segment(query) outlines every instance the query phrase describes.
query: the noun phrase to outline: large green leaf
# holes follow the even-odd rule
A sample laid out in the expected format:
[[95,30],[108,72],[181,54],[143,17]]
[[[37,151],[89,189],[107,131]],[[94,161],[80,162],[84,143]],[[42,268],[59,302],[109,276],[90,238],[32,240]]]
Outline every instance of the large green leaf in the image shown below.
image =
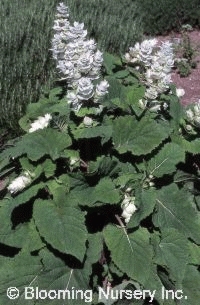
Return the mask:
[[157,265],[152,262],[152,263],[149,276],[144,284],[144,289],[152,291],[156,290],[155,294],[155,298],[158,302],[159,300],[159,305],[162,305],[163,303],[163,301],[161,293],[163,285],[158,275],[157,270]]
[[[86,300],[88,304],[91,304],[90,299],[92,295],[89,285],[89,280],[87,268],[81,269],[74,269],[67,266],[63,260],[55,256],[45,249],[39,252],[39,256],[32,256],[23,252],[16,256],[15,258],[9,259],[4,264],[0,266],[0,298],[1,304],[10,305],[10,304],[19,305],[36,305],[40,304],[49,305],[84,305]],[[12,301],[6,295],[6,291],[8,287],[17,287],[20,292],[20,297]],[[52,291],[51,295],[52,299],[48,297],[43,299],[36,297],[36,291],[37,287],[39,291],[44,290],[48,292]],[[59,290],[67,290],[66,296],[63,300],[63,294],[60,294],[60,300],[57,296],[55,299],[55,294],[53,291],[57,292]],[[76,292],[79,288],[84,294],[82,299],[80,293],[76,296]],[[26,295],[31,299],[25,299],[25,289],[30,293]],[[73,290],[75,294],[73,299]],[[42,295],[44,298],[44,291]]]
[[172,138],[173,142],[181,146],[181,148],[185,150],[187,152],[193,153],[194,154],[198,154],[200,151],[200,139],[198,138],[192,141],[187,141],[187,140],[183,138],[179,136],[172,136]]
[[25,203],[29,202],[31,198],[34,198],[38,193],[38,191],[44,188],[45,188],[45,184],[41,182],[35,185],[31,186],[26,190],[25,190],[16,196],[10,199],[10,205],[12,208],[13,209],[22,204]]
[[137,116],[140,116],[143,112],[144,110],[139,107],[139,100],[143,98],[146,90],[145,86],[143,86],[137,87],[133,86],[128,90],[127,94],[126,99],[128,106],[129,104]]
[[155,262],[159,265],[166,267],[170,275],[171,280],[175,281],[178,284],[182,283],[183,278],[185,273],[186,266],[189,260],[189,252],[188,241],[183,234],[181,234],[175,229],[166,229],[161,236],[161,240],[157,240],[157,244],[155,250],[156,255],[155,256]]
[[101,137],[103,141],[103,143],[107,142],[111,137],[112,133],[112,126],[93,126],[95,127],[82,128],[76,129],[78,130],[73,131],[73,134],[76,139],[84,139],[92,138]]
[[115,204],[119,202],[120,201],[120,197],[119,190],[116,189],[114,184],[110,178],[104,178],[99,181],[99,183],[94,187],[88,187],[83,190],[77,190],[75,189],[69,193],[68,200],[71,201],[75,202],[77,206],[77,204],[85,206],[86,205],[91,206],[95,204],[95,206],[105,204]]
[[153,254],[152,248],[149,242],[150,234],[145,228],[141,228],[134,232],[127,235],[124,228],[120,228],[110,225],[108,225],[103,232],[106,244],[111,253],[111,257],[115,264],[132,279],[142,284],[146,283],[147,280],[151,271],[151,265]]
[[42,167],[45,174],[46,178],[48,178],[54,175],[56,168],[56,164],[51,161],[50,159],[47,159],[43,162]]
[[181,120],[183,117],[183,113],[184,113],[183,109],[184,109],[179,100],[177,96],[175,95],[170,95],[172,96],[167,96],[169,99],[169,107],[170,105],[169,113],[173,119],[174,120],[171,120],[172,127],[174,128],[177,133],[180,125]]
[[185,151],[179,145],[172,143],[167,143],[154,157],[149,160],[148,165],[148,172],[154,176],[157,177],[161,177],[164,175],[173,173],[176,169],[176,165],[181,162],[183,162],[185,158]]
[[153,213],[154,208],[156,203],[155,199],[156,197],[156,191],[153,189],[146,190],[142,189],[141,193],[139,198],[136,197],[136,199],[135,203],[137,207],[137,208],[136,212],[132,215],[130,222],[128,224],[128,228],[130,228],[138,226],[142,220],[146,218]]
[[77,208],[67,206],[67,201],[65,207],[62,203],[59,205],[54,202],[50,200],[46,201],[42,200],[37,200],[34,204],[33,212],[33,216],[40,235],[50,244],[56,249],[63,253],[70,254],[74,256],[81,261],[83,260],[85,254],[86,248],[87,231],[84,223],[85,221],[85,217],[84,213]]
[[171,186],[163,187],[158,193],[156,200],[156,212],[153,216],[153,221],[156,227],[159,227],[162,232],[168,228],[175,228],[181,233],[188,237],[192,238],[196,243],[200,243],[200,237],[199,232],[200,228],[199,221],[199,215],[193,206],[193,197],[187,192],[184,189],[180,190],[178,188],[175,184],[169,185]]
[[122,64],[121,60],[119,56],[115,56],[107,52],[104,52],[103,57],[104,59],[103,63],[106,70],[106,73],[109,74],[113,74],[113,71],[112,71],[115,67],[116,65],[121,66]]
[[195,244],[190,242],[189,245],[190,252],[189,263],[199,266],[197,265],[200,265],[200,246],[199,246]]
[[156,123],[155,121],[145,117],[139,121],[135,120],[133,116],[125,116],[115,119],[113,122],[113,143],[116,150],[120,153],[125,153],[129,151],[134,155],[144,155],[149,153],[155,148],[161,144],[163,140],[169,136],[169,130],[164,128],[161,124]]
[[9,157],[17,157],[26,154],[32,161],[36,161],[45,155],[49,155],[53,160],[57,159],[63,150],[71,145],[71,138],[66,134],[61,133],[54,129],[46,128],[46,129],[35,131],[34,133],[30,133],[23,136],[20,141],[17,142],[14,147],[9,148],[0,155],[0,159],[2,160]]
[[[66,294],[65,300],[62,299],[60,300],[57,298],[51,301],[47,298],[44,304],[47,305],[51,304],[56,305],[84,305],[86,300],[88,300],[87,304],[91,304],[89,300],[92,295],[91,290],[89,286],[89,276],[92,270],[91,262],[89,265],[89,260],[85,260],[87,261],[87,267],[85,263],[83,270],[82,268],[75,268],[67,266],[64,261],[56,257],[46,250],[40,251],[40,255],[44,267],[40,275],[36,280],[34,286],[43,287],[48,291],[51,290],[68,290],[70,294]],[[81,289],[84,294],[82,299],[80,293],[76,296],[76,291]],[[73,299],[73,290],[75,294]],[[36,305],[41,303],[37,302]]]
[[119,70],[121,71],[117,71],[114,75],[114,77],[119,78],[117,79],[122,79],[127,77],[129,75],[129,71],[127,70]]
[[181,301],[181,305],[195,305],[199,303],[200,297],[200,288],[199,290],[200,284],[200,273],[196,266],[187,265],[185,272],[185,276],[183,282],[182,291],[183,289],[183,297]]
[[29,245],[30,247],[30,251],[36,250],[37,249],[41,247],[42,243],[34,225],[33,222],[27,223],[19,224],[14,228],[13,229],[12,216],[13,206],[10,201],[6,201],[8,202],[4,202],[4,203],[0,209],[0,224],[1,222],[0,231],[0,243],[4,244],[11,247],[21,248],[31,240],[33,242]]
[[97,159],[97,160],[89,163],[89,172],[93,172],[98,173],[98,175],[102,177],[106,176],[110,176],[111,177],[115,175],[119,172],[120,168],[119,169],[118,159],[113,157],[114,158],[108,157],[103,156],[98,158]]
[[[42,264],[40,258],[31,255],[23,252],[16,256],[16,257],[12,258],[8,258],[0,267],[0,303],[3,304],[8,305],[12,304],[17,305],[35,305],[34,300],[28,300],[30,301],[24,299],[24,287],[32,286],[34,281],[39,275],[42,269]],[[19,298],[13,299],[13,300],[8,298],[6,292],[9,287],[15,287],[19,290],[20,294]]]

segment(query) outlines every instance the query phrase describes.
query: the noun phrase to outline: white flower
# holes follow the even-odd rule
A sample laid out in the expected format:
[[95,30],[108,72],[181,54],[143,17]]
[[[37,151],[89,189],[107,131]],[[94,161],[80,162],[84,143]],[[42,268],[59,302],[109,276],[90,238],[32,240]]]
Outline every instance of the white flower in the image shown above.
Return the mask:
[[93,123],[93,119],[87,116],[85,116],[83,122],[83,124],[87,127],[91,126]]
[[148,109],[152,112],[156,112],[161,110],[161,105],[158,104],[158,105],[153,106]]
[[124,209],[121,216],[124,218],[130,218],[131,217],[131,213],[129,213]]
[[179,98],[183,96],[184,96],[185,92],[185,90],[181,88],[177,88],[176,91],[177,98],[178,96]]
[[144,102],[141,98],[138,102],[140,108],[144,110],[145,109],[147,105],[147,101],[145,100]]
[[127,223],[129,222],[131,217],[135,212],[137,209],[134,203],[135,199],[135,197],[130,197],[129,195],[125,194],[125,197],[121,205],[122,209],[123,209],[122,216],[123,217],[125,222]]
[[71,158],[70,159],[70,166],[72,166],[78,162],[79,160],[79,158],[73,157]]
[[194,110],[195,115],[198,116],[200,115],[200,103],[196,103],[193,108]]
[[90,52],[88,52],[86,53],[81,55],[78,60],[77,63],[77,67],[79,71],[80,72],[85,74],[89,72],[91,69],[93,61],[93,57],[92,57]]
[[99,98],[103,96],[107,93],[108,93],[109,84],[108,83],[106,80],[101,81],[98,85],[97,83],[95,97]]
[[12,194],[22,190],[28,185],[31,183],[31,174],[30,176],[29,172],[25,172],[24,174],[20,176],[13,180],[11,184],[7,187],[9,192]]
[[91,40],[84,41],[85,48],[89,50],[90,51],[95,51],[96,49],[96,44],[94,40],[95,39],[89,39]]
[[87,77],[91,79],[92,80],[99,79],[100,73],[100,69],[96,67],[93,67],[89,72],[87,75]]
[[186,114],[188,118],[188,119],[192,121],[194,117],[194,114],[192,110],[190,109],[189,108],[186,112]]
[[81,100],[86,100],[90,99],[93,95],[94,93],[93,88],[94,90],[94,87],[90,79],[85,77],[82,77],[78,82],[77,93],[77,97]]
[[94,61],[93,65],[96,67],[101,67],[103,62],[103,53],[98,50],[97,51],[94,55]]
[[72,27],[71,25],[69,28],[71,35],[71,37],[80,38],[84,38],[87,34],[87,30],[84,30],[84,23],[82,23],[74,22],[74,26]]
[[65,3],[59,3],[58,7],[57,5],[57,10],[59,14],[56,16],[60,17],[65,18],[69,16],[68,12],[68,8],[63,4]]
[[130,203],[126,204],[126,206],[124,207],[124,211],[127,211],[125,212],[132,215],[136,210],[137,210],[135,205],[133,204],[135,203]]
[[199,126],[200,124],[200,116],[194,118],[194,123]]
[[141,55],[144,55],[145,53],[149,55],[150,53],[151,55],[154,46],[156,45],[157,41],[156,39],[148,39],[150,40],[145,40],[141,43],[140,47],[140,51],[144,54]]
[[29,129],[29,133],[31,133],[39,129],[43,129],[48,126],[49,122],[52,118],[53,117],[49,114],[45,114],[45,116],[43,117],[37,117],[39,118],[32,123],[31,124],[31,128]]
[[193,130],[192,126],[188,124],[186,126],[186,130],[190,132]]
[[67,95],[67,99],[68,103],[69,103],[75,106],[76,105],[80,102],[79,101],[75,92],[73,91],[68,91]]
[[165,101],[163,104],[163,108],[165,111],[168,107],[168,105]]
[[64,75],[66,75],[66,78],[72,79],[74,75],[74,66],[71,62],[59,61],[57,66]]
[[148,87],[145,93],[145,97],[148,99],[149,99],[153,100],[157,98],[158,94],[157,90],[153,87],[150,87],[149,89]]
[[[127,53],[124,55],[125,60],[128,62],[132,61],[131,60],[131,56],[130,53]],[[129,51],[130,52],[130,48]]]

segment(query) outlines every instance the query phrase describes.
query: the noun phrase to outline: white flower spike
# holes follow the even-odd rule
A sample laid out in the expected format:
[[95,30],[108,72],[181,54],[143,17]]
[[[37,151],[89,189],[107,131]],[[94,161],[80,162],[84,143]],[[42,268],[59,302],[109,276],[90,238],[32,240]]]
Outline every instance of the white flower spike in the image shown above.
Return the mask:
[[[157,101],[157,104],[153,101],[161,94],[165,92],[169,89],[169,85],[171,82],[171,70],[174,64],[174,60],[172,44],[168,41],[161,44],[161,46],[157,47],[157,39],[148,39],[150,40],[145,40],[141,43],[136,43],[134,47],[129,48],[129,52],[125,54],[125,58],[127,62],[137,65],[135,68],[137,68],[140,63],[143,68],[142,72],[145,77],[144,82],[146,86],[146,90],[145,95],[147,107],[153,112],[157,112],[161,110],[161,102]],[[140,65],[139,68],[140,71]]]
[[68,20],[69,15],[67,7],[62,3],[60,3],[57,8],[57,14],[56,16],[58,19],[54,21],[54,26],[53,28],[55,32],[52,42],[52,48],[53,58],[58,61],[57,67],[63,76],[62,80],[66,80],[68,86],[67,101],[76,112],[89,100],[95,103],[101,99],[108,91],[108,84],[105,80],[98,84],[94,85],[92,81],[99,79],[103,60],[103,53],[97,50],[95,41],[91,39],[89,40],[86,39],[87,34],[87,30],[84,30],[84,23],[74,22],[72,26]]

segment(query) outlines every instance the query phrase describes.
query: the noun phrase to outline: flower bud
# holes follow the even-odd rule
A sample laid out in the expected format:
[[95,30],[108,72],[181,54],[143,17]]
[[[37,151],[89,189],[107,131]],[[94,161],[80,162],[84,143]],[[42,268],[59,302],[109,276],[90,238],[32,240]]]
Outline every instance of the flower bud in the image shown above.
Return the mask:
[[83,122],[83,124],[87,127],[91,126],[93,123],[93,119],[87,116],[85,116]]
[[134,203],[130,203],[127,207],[126,205],[124,212],[125,211],[130,214],[132,215],[137,209]]
[[125,209],[122,214],[122,217],[127,218],[131,217],[131,215],[132,214],[128,213]]
[[179,98],[180,97],[184,96],[185,92],[185,90],[180,88],[177,88],[176,90],[176,94]]
[[186,112],[186,114],[189,120],[192,121],[194,117],[194,114],[192,110],[190,109],[189,108]]
[[194,104],[194,112],[196,116],[199,116],[200,114],[200,105],[198,102],[195,106]]

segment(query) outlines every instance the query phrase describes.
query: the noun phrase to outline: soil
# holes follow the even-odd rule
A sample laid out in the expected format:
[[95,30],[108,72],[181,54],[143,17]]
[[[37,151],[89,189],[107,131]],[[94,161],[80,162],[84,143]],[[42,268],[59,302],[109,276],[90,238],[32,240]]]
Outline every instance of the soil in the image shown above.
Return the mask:
[[[191,30],[193,31],[188,31],[187,33],[190,39],[192,48],[195,50],[195,54],[194,59],[196,63],[196,68],[191,70],[191,74],[190,74],[186,77],[181,77],[177,70],[173,70],[172,75],[172,80],[178,88],[181,88],[185,90],[185,94],[180,100],[183,105],[186,105],[197,102],[200,98],[200,31],[198,30]],[[157,39],[161,41],[164,41],[169,40],[173,42],[174,41],[180,41],[181,39],[181,34],[179,33],[174,33],[174,32],[166,36],[158,36]]]

